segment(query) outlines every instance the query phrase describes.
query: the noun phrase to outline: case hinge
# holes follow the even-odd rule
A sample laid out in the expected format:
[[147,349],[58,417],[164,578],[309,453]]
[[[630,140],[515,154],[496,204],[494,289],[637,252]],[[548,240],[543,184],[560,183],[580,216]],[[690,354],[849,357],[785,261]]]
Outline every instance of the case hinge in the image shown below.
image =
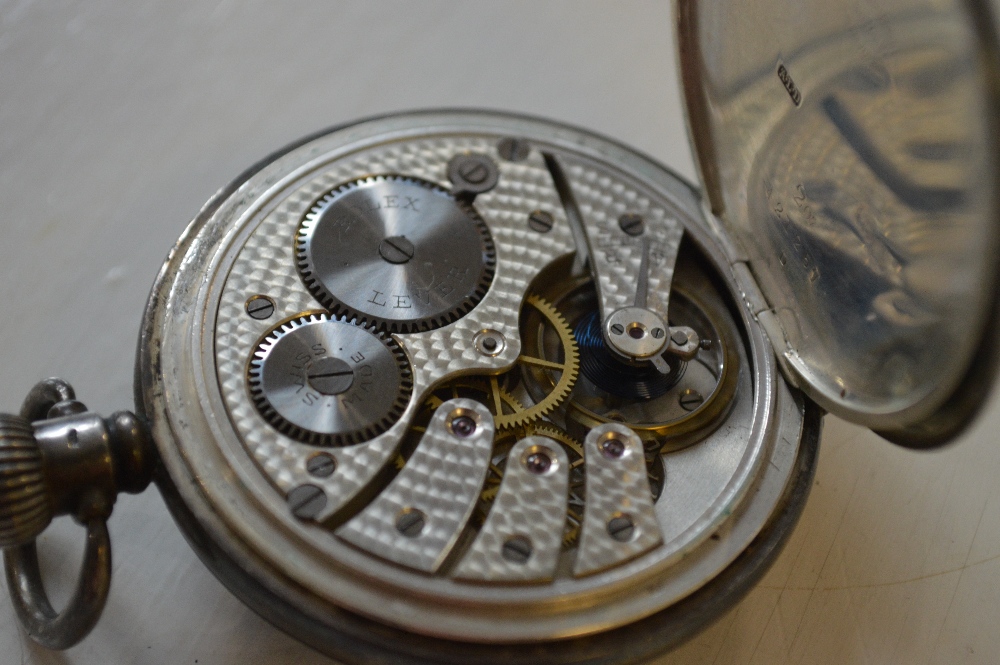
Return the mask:
[[750,266],[749,255],[744,250],[736,238],[726,232],[725,227],[709,208],[706,201],[702,201],[703,215],[725,254],[741,296],[743,303],[753,318],[758,321],[772,345],[780,370],[788,383],[796,388],[800,388],[799,374],[794,370],[790,362],[797,354],[789,341],[777,312],[766,299]]
[[733,261],[730,265],[744,305],[761,326],[772,345],[781,371],[787,382],[796,388],[800,387],[797,375],[788,360],[794,353],[780,320],[774,308],[768,303],[755,278],[748,262],[744,261]]

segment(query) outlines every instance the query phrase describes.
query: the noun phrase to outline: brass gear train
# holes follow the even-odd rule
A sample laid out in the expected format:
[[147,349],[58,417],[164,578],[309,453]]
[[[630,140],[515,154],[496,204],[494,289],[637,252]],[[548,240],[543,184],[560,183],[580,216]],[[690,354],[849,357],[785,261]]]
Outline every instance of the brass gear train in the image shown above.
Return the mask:
[[[545,436],[560,443],[570,459],[569,501],[563,544],[567,548],[572,547],[578,538],[585,504],[585,461],[582,443],[563,429],[545,418],[564,403],[571,394],[579,373],[579,353],[573,331],[561,313],[543,297],[533,294],[525,299],[526,314],[522,319],[522,342],[529,352],[522,352],[513,368],[500,375],[462,377],[438,386],[424,402],[413,422],[396,460],[397,470],[403,468],[409,455],[418,443],[434,411],[448,399],[463,397],[474,399],[486,405],[493,414],[497,430],[492,458],[477,509],[478,520],[484,520],[500,487],[509,451],[517,441],[532,435]],[[543,387],[539,400],[527,407],[507,389],[523,378]],[[648,449],[646,458],[654,501],[658,497],[663,485],[663,475],[658,450]],[[548,338],[547,352],[534,353],[543,350],[542,338]],[[542,355],[562,359],[552,361]]]
[[[561,405],[571,393],[579,372],[579,355],[573,332],[563,316],[550,304],[539,296],[532,294],[525,299],[526,320],[531,323],[522,327],[522,335],[554,335],[558,342],[557,361],[524,354],[518,357],[513,368],[500,375],[482,376],[465,376],[438,386],[425,400],[409,429],[395,462],[396,470],[401,470],[420,439],[434,411],[447,400],[459,397],[472,398],[486,405],[493,414],[497,430],[492,458],[477,512],[480,518],[484,519],[499,489],[508,452],[517,441],[532,434],[547,436],[561,443],[571,459],[570,502],[578,502],[577,510],[569,514],[564,542],[571,545],[575,540],[582,515],[583,467],[583,449],[581,444],[562,430],[543,419]],[[534,404],[526,406],[508,390],[507,386],[516,385],[522,374],[544,373],[551,386]]]
[[[522,328],[522,352],[516,362],[516,367],[509,372],[520,370],[522,374],[545,374],[552,386],[533,405],[525,407],[513,414],[502,414],[497,417],[497,429],[523,427],[539,420],[550,413],[564,402],[571,393],[579,373],[579,353],[573,330],[559,311],[542,297],[532,294],[526,298],[522,320],[528,323]],[[557,334],[560,351],[561,360],[553,360],[526,354],[524,350],[524,341],[526,337],[543,335],[547,329]],[[499,394],[500,388],[500,377],[490,377],[491,387]],[[558,372],[558,378],[552,379],[553,372]]]
[[[497,430],[518,432],[545,417],[561,405],[571,393],[579,373],[579,353],[572,330],[562,315],[549,303],[537,295],[529,295],[525,301],[525,308],[539,329],[524,332],[540,335],[547,331],[555,334],[558,340],[558,360],[551,360],[522,353],[517,359],[513,368],[500,375],[480,376],[464,376],[441,385],[434,389],[421,408],[421,412],[428,416],[445,400],[460,397],[468,397],[479,400],[488,407],[493,415]],[[543,372],[549,381],[549,388],[533,404],[526,406],[508,390],[506,386],[516,384],[522,373]],[[425,422],[419,415],[413,427],[420,431]]]
[[[707,342],[694,361],[689,361],[674,370],[680,384],[666,387],[673,392],[651,391],[655,386],[635,386],[637,394],[649,390],[648,395],[619,396],[595,384],[587,374],[582,372],[565,404],[566,427],[575,435],[607,422],[624,422],[643,439],[648,452],[658,441],[661,453],[679,450],[702,439],[718,425],[732,404],[740,372],[738,351],[739,332],[723,301],[718,297],[708,277],[695,265],[682,261],[678,266],[672,288],[671,306],[672,322],[694,328]],[[542,294],[577,327],[573,334],[581,334],[585,320],[596,309],[596,296],[591,279],[589,275],[576,278],[552,280]],[[660,408],[680,392],[709,366],[713,384],[695,394],[702,400],[699,406],[659,417],[646,413],[645,405]],[[522,353],[544,359],[552,356],[556,344],[551,336],[524,336]],[[538,372],[526,374],[526,387],[532,396],[548,391],[553,384],[550,377]],[[578,345],[581,356],[594,350],[587,348]]]
[[512,431],[498,433],[494,441],[494,448],[484,487],[480,495],[481,501],[488,504],[492,502],[499,490],[503,477],[506,460],[510,450],[517,441],[524,437]]

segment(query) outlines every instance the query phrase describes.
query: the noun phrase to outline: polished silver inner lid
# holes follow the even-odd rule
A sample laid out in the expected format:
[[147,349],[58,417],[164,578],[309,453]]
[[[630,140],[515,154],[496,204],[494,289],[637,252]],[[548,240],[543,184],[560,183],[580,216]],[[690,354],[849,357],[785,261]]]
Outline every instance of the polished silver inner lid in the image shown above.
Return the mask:
[[710,204],[740,259],[747,262],[766,299],[759,312],[791,377],[826,409],[879,430],[903,429],[937,414],[961,386],[982,348],[996,300],[1000,228],[997,205],[998,158],[995,21],[986,3],[952,0],[827,0],[679,1],[677,7],[681,64],[692,137]]

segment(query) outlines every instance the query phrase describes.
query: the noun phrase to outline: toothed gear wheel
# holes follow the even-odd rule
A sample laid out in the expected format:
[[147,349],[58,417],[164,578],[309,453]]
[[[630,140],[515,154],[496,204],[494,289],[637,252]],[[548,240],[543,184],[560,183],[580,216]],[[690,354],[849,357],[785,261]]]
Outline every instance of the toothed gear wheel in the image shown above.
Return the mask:
[[434,183],[410,177],[381,175],[350,182],[327,193],[311,208],[300,225],[297,240],[298,271],[309,290],[330,312],[391,333],[407,333],[434,329],[449,324],[472,310],[487,292],[495,272],[496,252],[489,230],[472,206]]
[[[536,295],[529,295],[525,302],[525,310],[530,310],[531,318],[538,326],[538,330],[523,330],[521,335],[550,333],[556,336],[559,348],[552,356],[560,359],[552,360],[523,353],[516,360],[515,368],[499,376],[463,377],[444,384],[435,390],[424,406],[425,411],[437,399],[437,405],[448,399],[456,397],[469,397],[487,405],[494,417],[494,422],[498,431],[518,430],[543,418],[563,403],[572,391],[579,372],[579,358],[577,346],[572,330],[560,313],[544,299]],[[511,374],[519,368],[529,373],[540,372],[549,381],[545,391],[533,404],[526,406],[504,387],[509,383],[516,383],[516,378]]]
[[[528,323],[522,331],[522,339],[551,332],[557,336],[559,348],[552,359],[538,357],[522,351],[516,362],[525,376],[541,375],[547,383],[544,393],[531,405],[515,409],[513,413],[496,415],[495,422],[498,429],[506,429],[526,426],[546,416],[565,401],[574,387],[579,371],[579,359],[578,348],[571,328],[561,314],[544,299],[536,295],[529,295],[525,302],[525,309],[534,312],[522,312],[522,320],[535,321],[535,327]],[[500,387],[495,377],[492,383],[496,391],[501,392],[515,404],[521,403]],[[530,314],[536,314],[541,318],[534,318]]]
[[311,314],[288,322],[273,330],[258,346],[251,361],[248,376],[251,395],[261,415],[284,435],[315,445],[344,446],[370,440],[388,429],[402,414],[412,395],[412,375],[406,355],[395,341],[374,329],[323,314]]

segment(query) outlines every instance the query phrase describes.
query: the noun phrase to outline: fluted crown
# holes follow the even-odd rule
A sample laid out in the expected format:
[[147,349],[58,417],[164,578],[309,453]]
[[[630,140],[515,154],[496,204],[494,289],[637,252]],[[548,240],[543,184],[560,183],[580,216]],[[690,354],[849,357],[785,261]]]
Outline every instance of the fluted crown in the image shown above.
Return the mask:
[[45,486],[42,457],[30,422],[19,416],[8,414],[0,414],[0,548],[7,548],[29,542],[42,532],[52,519],[52,510]]

